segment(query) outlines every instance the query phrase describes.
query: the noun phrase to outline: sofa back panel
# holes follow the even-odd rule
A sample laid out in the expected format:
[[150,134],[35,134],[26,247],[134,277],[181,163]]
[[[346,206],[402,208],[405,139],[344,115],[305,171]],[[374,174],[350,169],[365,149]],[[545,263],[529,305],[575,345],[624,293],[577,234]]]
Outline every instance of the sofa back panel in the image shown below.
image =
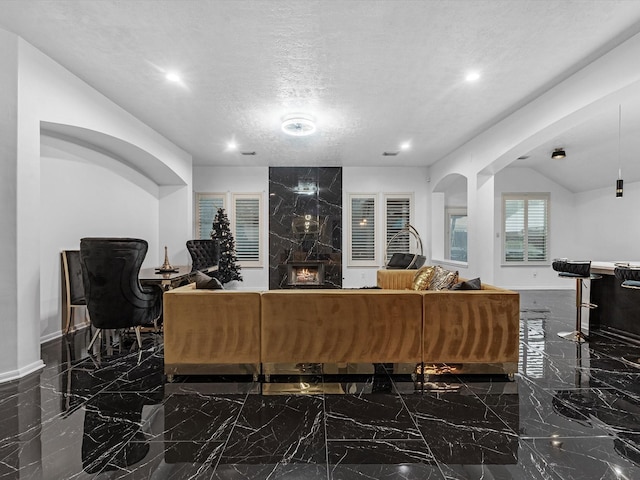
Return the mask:
[[424,339],[423,350],[425,362],[454,363],[473,363],[518,362],[519,354],[519,293],[505,290],[493,292],[489,290],[481,291],[423,292]]
[[224,364],[237,363],[260,363],[260,308],[261,298],[259,292],[226,291],[218,290],[196,290],[186,286],[164,293],[164,353],[166,365],[220,363]]
[[421,358],[422,308],[422,299],[420,294],[413,292],[401,292],[374,290],[281,290],[262,293],[262,316],[261,349],[262,361],[266,363],[308,362],[317,363],[419,362]]
[[400,290],[412,289],[413,281],[417,271],[415,270],[391,270],[381,269],[377,271],[377,286],[383,289]]

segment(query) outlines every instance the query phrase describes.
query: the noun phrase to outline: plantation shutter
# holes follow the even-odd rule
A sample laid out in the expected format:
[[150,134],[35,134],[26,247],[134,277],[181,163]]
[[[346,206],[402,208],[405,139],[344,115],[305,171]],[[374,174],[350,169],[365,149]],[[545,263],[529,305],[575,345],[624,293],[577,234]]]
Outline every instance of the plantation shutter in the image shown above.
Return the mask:
[[407,233],[398,235],[391,243],[389,243],[394,236],[411,221],[410,215],[411,211],[411,198],[406,198],[387,197],[386,200],[386,235],[387,255],[385,263],[389,260],[394,253],[410,253],[411,234]]
[[533,262],[539,262],[547,260],[548,223],[547,218],[547,201],[544,199],[529,199],[527,202],[527,237],[526,241],[527,245],[527,260]]
[[548,260],[549,222],[548,218],[549,204],[549,195],[538,195],[525,194],[521,195],[513,194],[503,196],[504,226],[504,261],[508,263],[539,262],[544,262]]
[[259,196],[239,195],[235,197],[235,230],[236,252],[238,260],[246,265],[247,262],[254,263],[260,263],[260,200]]
[[375,262],[376,258],[375,231],[375,197],[361,196],[351,196],[351,260],[358,262]]
[[198,239],[207,239],[211,238],[211,231],[214,218],[219,208],[224,208],[224,194],[208,194],[200,193],[196,195],[196,235]]

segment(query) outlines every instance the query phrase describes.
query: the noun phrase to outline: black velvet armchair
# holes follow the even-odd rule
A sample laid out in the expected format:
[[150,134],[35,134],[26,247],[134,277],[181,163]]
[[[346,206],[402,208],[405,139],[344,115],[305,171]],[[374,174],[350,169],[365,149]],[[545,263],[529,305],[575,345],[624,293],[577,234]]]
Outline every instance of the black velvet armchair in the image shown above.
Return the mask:
[[89,350],[103,329],[135,329],[138,345],[142,347],[140,335],[141,327],[159,327],[162,317],[162,291],[158,286],[142,287],[139,281],[139,272],[149,246],[145,240],[129,238],[82,238],[80,244],[80,255],[86,300],[91,324],[98,329],[90,343]]
[[219,244],[217,240],[209,239],[195,239],[186,241],[186,246],[192,260],[192,271],[200,270],[200,271],[209,269],[214,266],[218,265],[219,257]]

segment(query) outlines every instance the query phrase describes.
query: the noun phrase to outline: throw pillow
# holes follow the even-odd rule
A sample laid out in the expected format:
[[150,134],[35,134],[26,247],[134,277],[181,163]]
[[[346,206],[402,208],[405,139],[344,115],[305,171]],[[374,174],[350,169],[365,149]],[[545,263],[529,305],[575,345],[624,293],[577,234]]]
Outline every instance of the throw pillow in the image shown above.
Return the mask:
[[196,271],[195,277],[196,289],[225,289],[221,283],[218,279],[214,277],[210,277],[202,272]]
[[436,266],[435,269],[434,275],[429,285],[428,290],[443,290],[448,289],[457,282],[458,278],[458,271],[450,271],[445,269],[440,266]]
[[431,266],[427,266],[419,269],[414,276],[412,287],[413,290],[427,290],[434,275],[435,271],[435,267]]
[[452,286],[449,290],[481,290],[481,281],[479,277],[473,279],[457,283]]

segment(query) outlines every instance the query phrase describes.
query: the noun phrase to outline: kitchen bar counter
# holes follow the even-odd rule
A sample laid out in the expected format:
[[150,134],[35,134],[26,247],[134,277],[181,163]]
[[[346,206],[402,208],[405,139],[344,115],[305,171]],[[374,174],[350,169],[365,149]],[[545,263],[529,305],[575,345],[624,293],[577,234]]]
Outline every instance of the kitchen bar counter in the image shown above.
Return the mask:
[[640,344],[640,291],[621,287],[622,280],[616,279],[614,273],[615,267],[617,263],[633,266],[640,266],[640,261],[625,261],[615,262],[591,261],[591,272],[602,275],[602,279],[591,282],[590,301],[599,307],[590,311],[589,322],[589,330],[599,330]]

